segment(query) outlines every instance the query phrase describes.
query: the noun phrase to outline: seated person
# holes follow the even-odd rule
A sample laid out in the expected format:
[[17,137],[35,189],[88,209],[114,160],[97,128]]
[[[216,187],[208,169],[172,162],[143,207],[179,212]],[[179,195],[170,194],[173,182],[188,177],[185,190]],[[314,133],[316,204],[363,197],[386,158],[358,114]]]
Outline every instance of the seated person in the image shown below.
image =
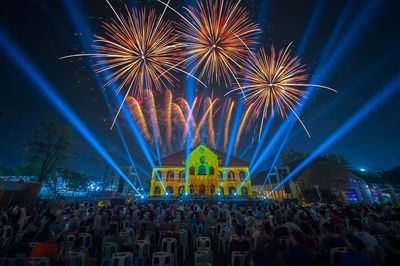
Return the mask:
[[38,237],[38,239],[39,243],[31,250],[29,257],[46,257],[50,259],[52,263],[52,265],[56,261],[58,254],[59,250],[59,246],[55,241],[55,239],[51,236],[50,231],[49,229],[44,229]]
[[323,227],[323,231],[324,237],[322,243],[324,248],[325,248],[329,251],[331,248],[336,247],[342,247],[346,246],[346,244],[344,240],[334,231],[334,227],[332,224],[328,223],[325,223],[321,226]]
[[366,266],[371,265],[371,261],[369,257],[364,253],[362,252],[364,251],[366,246],[365,246],[363,241],[359,237],[352,235],[348,235],[346,238],[346,243],[349,249],[349,251],[341,256],[339,266]]

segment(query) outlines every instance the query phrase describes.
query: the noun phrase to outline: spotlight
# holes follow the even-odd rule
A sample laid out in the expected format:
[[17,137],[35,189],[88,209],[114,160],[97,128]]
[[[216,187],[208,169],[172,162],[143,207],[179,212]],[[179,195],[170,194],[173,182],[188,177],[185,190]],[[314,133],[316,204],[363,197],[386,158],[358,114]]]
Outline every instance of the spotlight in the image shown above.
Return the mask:
[[263,198],[264,200],[268,198],[266,197],[265,195]]
[[236,191],[235,193],[234,191],[234,195],[237,195]]
[[167,192],[164,194],[167,196],[170,194]]
[[185,195],[187,196],[188,194],[186,191]]
[[218,195],[221,195],[221,192],[218,192]]
[[365,172],[367,170],[364,168],[360,168],[361,173],[362,172]]
[[141,198],[144,199],[144,196],[142,194]]

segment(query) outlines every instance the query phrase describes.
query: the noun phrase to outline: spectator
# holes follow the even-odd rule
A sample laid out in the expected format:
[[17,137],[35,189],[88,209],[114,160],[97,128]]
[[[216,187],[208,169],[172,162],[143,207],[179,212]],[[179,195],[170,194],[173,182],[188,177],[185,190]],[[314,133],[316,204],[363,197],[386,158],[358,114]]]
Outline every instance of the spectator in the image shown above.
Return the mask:
[[369,257],[364,253],[361,253],[365,250],[365,245],[363,241],[359,237],[351,235],[346,236],[346,243],[349,249],[349,251],[341,256],[339,266],[367,266],[371,265],[371,261]]

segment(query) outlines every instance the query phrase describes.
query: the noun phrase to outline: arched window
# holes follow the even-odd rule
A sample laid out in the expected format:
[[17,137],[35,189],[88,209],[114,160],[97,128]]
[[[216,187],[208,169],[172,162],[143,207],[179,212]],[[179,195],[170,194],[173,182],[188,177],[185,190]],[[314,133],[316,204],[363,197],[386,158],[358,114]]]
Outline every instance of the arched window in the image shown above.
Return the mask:
[[215,173],[214,167],[210,166],[212,167],[209,167],[209,175],[214,175]]
[[219,171],[219,176],[221,182],[223,178],[223,172],[221,171]]
[[246,175],[245,171],[240,171],[239,174],[239,178],[242,180],[244,180],[246,176]]
[[169,179],[173,180],[174,178],[174,172],[172,171],[168,171],[167,174],[167,179]]
[[227,175],[228,180],[229,179],[231,179],[235,178],[234,172],[233,171],[229,171]]
[[221,185],[219,192],[220,195],[224,195],[224,190],[222,186]]
[[190,194],[194,194],[194,186],[192,185],[191,184],[189,188]]
[[248,191],[247,187],[244,187],[244,185],[241,189],[241,195],[248,195]]
[[157,185],[154,189],[154,195],[160,195],[161,193],[161,188],[158,186]]
[[192,165],[189,169],[189,174],[191,175],[195,175],[195,167],[193,166]]
[[172,186],[168,186],[166,189],[166,193],[167,191],[169,195],[173,195],[173,187]]
[[179,179],[184,181],[185,179],[185,173],[186,175],[185,171],[181,171],[179,174]]
[[212,185],[210,187],[210,195],[214,195],[215,193],[215,187],[216,186]]
[[178,192],[180,195],[184,194],[185,188],[184,186],[180,186],[178,190]]
[[199,195],[205,195],[205,186],[204,185],[200,185],[199,190]]
[[229,188],[229,195],[234,195],[236,191],[236,188],[232,186],[232,187]]

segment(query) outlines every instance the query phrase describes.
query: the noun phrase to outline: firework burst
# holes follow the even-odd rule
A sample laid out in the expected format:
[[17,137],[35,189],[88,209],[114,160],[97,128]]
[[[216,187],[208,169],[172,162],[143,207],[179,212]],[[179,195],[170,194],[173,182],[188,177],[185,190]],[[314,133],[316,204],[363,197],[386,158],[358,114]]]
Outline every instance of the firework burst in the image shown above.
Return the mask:
[[163,2],[159,0],[157,1],[168,7],[176,13],[183,19],[183,23],[179,25],[182,36],[183,44],[183,55],[185,59],[179,63],[184,65],[189,68],[188,72],[191,74],[197,72],[200,79],[206,76],[209,82],[215,81],[219,83],[223,81],[226,83],[231,82],[232,78],[236,80],[235,71],[242,69],[248,59],[250,51],[249,47],[256,43],[255,39],[260,30],[256,24],[251,21],[245,8],[239,6],[240,0],[236,3],[219,0],[206,0],[205,3],[198,1],[198,8],[192,7],[184,8],[188,16],[184,16]]
[[230,92],[240,90],[245,97],[245,103],[252,106],[254,117],[262,116],[259,137],[260,138],[264,120],[269,112],[273,118],[275,112],[283,118],[287,117],[288,113],[293,113],[302,125],[309,137],[309,133],[304,124],[295,111],[296,106],[301,105],[301,99],[307,96],[307,92],[297,87],[318,87],[327,89],[336,92],[334,89],[325,86],[305,83],[309,75],[305,74],[306,69],[304,64],[301,63],[299,57],[291,57],[289,49],[291,44],[288,44],[287,48],[276,53],[273,45],[269,55],[263,47],[259,53],[254,55],[247,68],[240,79],[244,82],[239,89],[238,87]]
[[63,57],[59,59],[84,56],[89,56],[98,59],[95,64],[97,74],[105,72],[106,86],[119,81],[119,83],[116,93],[126,90],[124,98],[115,118],[117,117],[123,104],[128,96],[132,96],[138,99],[142,99],[145,90],[158,91],[162,91],[164,86],[168,83],[172,84],[174,78],[173,74],[165,70],[170,69],[177,71],[186,72],[173,66],[181,60],[179,56],[180,49],[180,45],[175,42],[178,38],[178,34],[174,33],[173,23],[162,19],[165,9],[161,16],[157,16],[153,10],[148,11],[145,9],[139,10],[133,9],[131,13],[125,5],[127,15],[118,14],[109,2],[108,3],[114,12],[117,19],[112,19],[110,23],[103,21],[104,36],[93,35],[95,38],[93,47],[97,53],[89,54],[78,54]]

